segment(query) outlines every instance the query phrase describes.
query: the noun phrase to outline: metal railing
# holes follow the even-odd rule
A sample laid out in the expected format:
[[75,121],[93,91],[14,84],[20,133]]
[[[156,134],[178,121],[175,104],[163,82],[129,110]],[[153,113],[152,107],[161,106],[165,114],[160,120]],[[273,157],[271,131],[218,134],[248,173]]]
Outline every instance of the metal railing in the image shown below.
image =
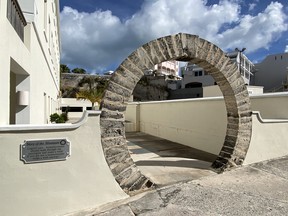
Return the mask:
[[15,30],[23,42],[24,40],[24,28],[27,24],[26,20],[24,16],[17,0],[8,0],[7,3],[7,18]]

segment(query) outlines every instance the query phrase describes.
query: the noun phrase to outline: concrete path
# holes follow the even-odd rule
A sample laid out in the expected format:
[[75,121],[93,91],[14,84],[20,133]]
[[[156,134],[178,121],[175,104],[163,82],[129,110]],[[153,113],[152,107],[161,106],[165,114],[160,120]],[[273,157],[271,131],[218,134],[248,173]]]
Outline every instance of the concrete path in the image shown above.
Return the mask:
[[157,137],[140,132],[136,133],[126,133],[128,148],[132,158],[142,173],[149,178],[159,187],[160,187],[174,183],[192,180],[206,176],[215,174],[217,174],[210,169],[211,163],[215,160],[217,156],[212,154],[195,149],[173,142]]
[[216,156],[156,137],[141,133],[126,133],[128,147],[133,159],[143,174],[147,176],[157,184],[155,188],[128,198],[101,206],[96,209],[89,210],[76,213],[68,216],[165,216],[231,216],[258,216],[269,215],[273,216],[284,215],[288,215],[288,156],[247,166],[244,166],[218,175],[209,169],[212,162]]
[[212,175],[196,180],[184,183],[179,183],[143,193],[119,202],[111,203],[92,211],[83,213],[78,215],[121,216],[180,216],[184,215],[211,216],[217,215],[234,216],[256,216],[269,215],[273,216],[282,215],[288,215],[288,156],[283,158],[277,159],[239,168],[217,175]]

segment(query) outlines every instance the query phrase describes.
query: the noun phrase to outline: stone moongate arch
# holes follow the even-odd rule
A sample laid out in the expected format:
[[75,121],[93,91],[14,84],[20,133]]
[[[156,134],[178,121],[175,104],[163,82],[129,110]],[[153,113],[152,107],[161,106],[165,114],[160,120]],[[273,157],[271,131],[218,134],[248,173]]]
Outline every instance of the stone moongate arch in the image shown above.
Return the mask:
[[127,148],[124,124],[125,119],[124,114],[128,100],[132,93],[137,83],[144,74],[144,71],[154,68],[154,65],[169,60],[188,61],[197,64],[210,74],[218,84],[224,96],[227,113],[227,129],[224,144],[217,158],[212,165],[213,168],[221,172],[225,169],[241,165],[245,157],[250,143],[252,127],[252,121],[249,95],[247,89],[235,63],[230,60],[220,48],[206,40],[194,35],[179,33],[179,34],[163,37],[152,41],[140,47],[125,59],[117,69],[111,78],[101,103],[102,111],[100,119],[101,135],[102,145],[107,162],[116,180],[125,192],[129,192],[150,187],[154,184],[141,173],[131,158]]

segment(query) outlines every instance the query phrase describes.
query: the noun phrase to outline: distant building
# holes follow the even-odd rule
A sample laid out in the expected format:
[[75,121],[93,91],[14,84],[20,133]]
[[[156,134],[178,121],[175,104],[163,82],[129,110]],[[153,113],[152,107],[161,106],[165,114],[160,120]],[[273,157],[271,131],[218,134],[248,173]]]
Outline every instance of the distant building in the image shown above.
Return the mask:
[[[187,64],[182,72],[182,88],[201,88],[206,86],[217,85],[214,80],[212,76],[207,73],[204,69],[196,65],[191,63],[187,63]],[[238,67],[238,69],[242,76],[244,80],[245,84],[249,85],[250,84],[251,76],[253,76],[254,65],[242,52],[238,52],[237,51],[233,52],[227,53],[227,55],[231,60],[236,62]]]
[[184,69],[182,72],[182,88],[201,88],[207,86],[216,85],[216,84],[212,76],[205,72],[203,68],[200,67],[195,64],[191,63],[188,62],[184,68]]
[[[61,98],[60,102],[61,106],[61,111],[64,112],[68,112],[68,117],[70,122],[76,121],[76,119],[80,119],[82,116],[84,111],[87,110],[92,110],[92,105],[90,101],[88,100],[78,100],[75,98]],[[97,107],[99,106],[97,103]]]
[[259,85],[264,86],[264,91],[267,92],[287,91],[288,90],[287,86],[288,72],[288,53],[281,53],[279,54],[275,54],[267,56],[262,62],[255,65],[256,70],[255,71],[255,76],[253,82],[254,85]]
[[178,76],[179,64],[179,62],[175,60],[171,60],[169,61],[163,62],[154,66],[156,67],[154,68],[157,72],[158,75],[169,75]]
[[[170,91],[169,99],[178,99],[189,98],[204,97],[221,96],[222,93],[212,76],[207,73],[204,69],[195,64],[188,62],[185,67],[181,68],[182,82],[181,89],[175,89],[175,91]],[[235,52],[225,53],[231,60],[236,62],[239,72],[242,76],[246,85],[249,85],[251,81],[251,77],[253,77],[254,65],[243,53],[244,52],[236,51]],[[263,87],[250,86],[248,88],[249,94],[259,94],[263,93]]]
[[48,122],[50,114],[56,112],[58,108],[59,85],[60,79],[59,75],[60,55],[59,18],[59,0],[46,0],[42,1],[32,0],[0,0],[0,27],[1,31],[0,50],[0,83],[1,89],[0,94],[1,102],[0,125],[15,124],[40,124]]

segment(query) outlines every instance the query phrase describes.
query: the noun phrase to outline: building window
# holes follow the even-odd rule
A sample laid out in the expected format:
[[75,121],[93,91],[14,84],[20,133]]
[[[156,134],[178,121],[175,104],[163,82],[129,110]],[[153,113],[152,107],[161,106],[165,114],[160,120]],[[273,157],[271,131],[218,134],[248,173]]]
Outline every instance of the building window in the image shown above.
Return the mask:
[[24,43],[24,28],[27,24],[25,18],[19,5],[17,0],[8,0],[7,3],[7,18],[20,38]]
[[203,71],[202,70],[200,71],[196,71],[194,72],[194,76],[202,76],[203,75]]
[[[47,1],[45,0],[44,3],[44,30],[47,35],[48,29],[47,25],[48,26],[47,24],[48,22],[47,7]],[[45,36],[47,41],[48,41],[47,38],[46,34]]]
[[52,3],[52,11],[54,14],[54,3],[52,1],[51,5]]
[[83,112],[83,107],[61,107],[62,112]]

